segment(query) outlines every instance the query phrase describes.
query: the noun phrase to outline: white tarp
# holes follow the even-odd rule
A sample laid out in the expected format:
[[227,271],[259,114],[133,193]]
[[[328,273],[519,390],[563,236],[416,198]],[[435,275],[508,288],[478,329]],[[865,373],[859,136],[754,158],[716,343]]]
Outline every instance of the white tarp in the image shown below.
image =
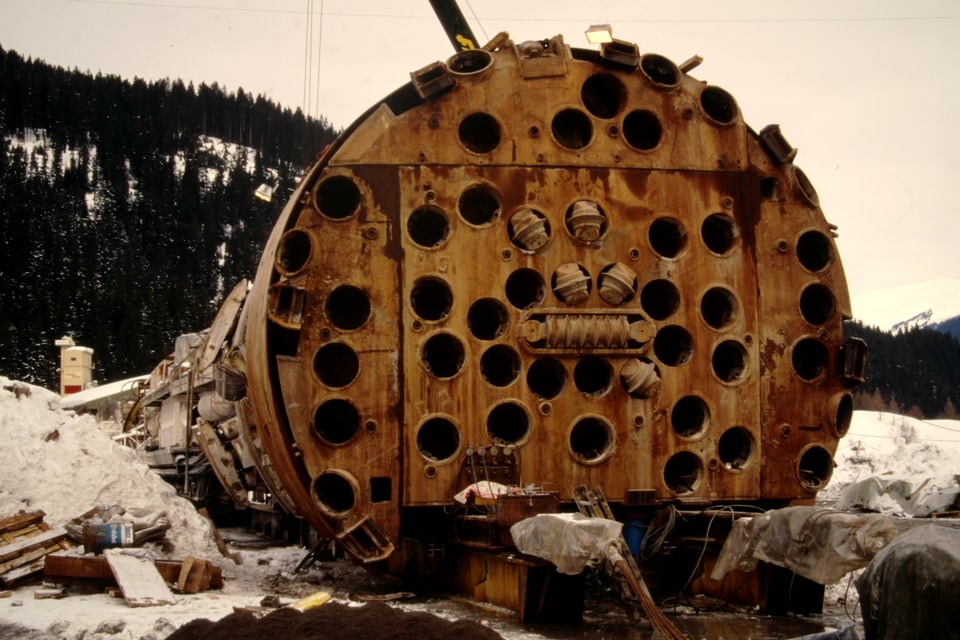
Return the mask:
[[881,477],[873,476],[846,486],[834,506],[839,510],[863,510],[912,517],[925,517],[936,512],[953,510],[960,494],[960,484],[956,478],[942,479],[928,478],[919,483],[902,477]]
[[541,514],[520,521],[512,526],[510,530],[514,543],[520,552],[545,559],[555,564],[559,573],[573,575],[581,573],[585,568],[595,566],[605,560],[608,547],[620,541],[622,524],[613,520],[587,517],[579,513]]
[[802,576],[824,585],[836,583],[849,572],[866,566],[876,553],[896,536],[896,530],[888,517],[878,514],[857,514],[843,513],[812,506],[799,506],[770,511],[754,517],[737,520],[725,542],[711,575],[714,580],[721,580],[728,571],[736,569],[747,572],[754,570],[759,560],[786,568]]

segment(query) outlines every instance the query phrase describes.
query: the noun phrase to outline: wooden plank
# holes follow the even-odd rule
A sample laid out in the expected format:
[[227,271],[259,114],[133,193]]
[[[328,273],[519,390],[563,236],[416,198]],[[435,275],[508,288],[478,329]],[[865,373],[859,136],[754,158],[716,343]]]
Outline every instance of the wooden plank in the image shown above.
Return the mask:
[[40,534],[45,530],[40,528],[35,524],[30,524],[28,526],[11,531],[7,531],[2,534],[4,539],[11,543],[22,537],[28,537]]
[[45,516],[44,511],[35,511],[37,512],[22,513],[0,520],[0,532],[5,533],[39,523]]
[[2,581],[6,587],[12,587],[23,581],[34,578],[38,574],[42,572],[44,563],[43,559],[38,559],[29,564],[18,567],[7,572],[2,577]]
[[45,587],[34,591],[34,599],[58,599],[63,597],[67,594],[63,588],[53,587]]
[[175,603],[173,595],[152,561],[124,554],[120,549],[108,549],[103,553],[114,577],[122,590],[128,606],[135,607],[155,606]]
[[52,554],[45,557],[44,576],[48,582],[62,582],[66,579],[81,581],[85,580],[96,581],[103,581],[110,584],[117,585],[106,559],[101,556],[71,556]]
[[10,570],[38,559],[54,551],[59,550],[59,546],[53,546],[52,548],[44,547],[29,550],[16,557],[1,563],[0,564],[0,575],[5,574]]
[[189,575],[190,571],[193,566],[195,558],[187,557],[183,561],[180,573],[177,582],[177,589],[182,592],[184,591]]
[[183,560],[181,572],[178,581],[178,586],[179,590],[185,593],[197,593],[203,589],[202,583],[206,569],[207,562],[199,558],[188,557]]
[[[211,589],[215,574],[219,580],[221,578],[220,569],[207,560],[204,563],[203,575],[200,585],[200,591]],[[221,585],[222,587],[222,580]]]
[[52,543],[55,543],[67,536],[67,532],[62,528],[58,528],[33,536],[20,539],[11,544],[0,546],[0,562],[4,562],[36,547],[46,546]]

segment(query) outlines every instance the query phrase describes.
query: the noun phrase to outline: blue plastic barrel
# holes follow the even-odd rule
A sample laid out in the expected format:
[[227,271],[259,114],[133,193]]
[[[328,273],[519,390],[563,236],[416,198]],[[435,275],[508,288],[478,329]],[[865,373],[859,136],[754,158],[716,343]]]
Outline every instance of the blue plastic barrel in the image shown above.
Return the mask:
[[648,528],[648,523],[643,520],[629,520],[624,523],[622,534],[627,544],[629,550],[632,555],[638,555],[640,546]]

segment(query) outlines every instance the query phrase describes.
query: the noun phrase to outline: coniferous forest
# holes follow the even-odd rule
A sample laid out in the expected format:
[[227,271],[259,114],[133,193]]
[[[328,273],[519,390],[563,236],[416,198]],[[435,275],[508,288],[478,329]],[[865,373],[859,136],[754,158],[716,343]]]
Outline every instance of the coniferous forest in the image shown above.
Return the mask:
[[[172,350],[177,335],[207,328],[224,297],[240,279],[254,275],[264,243],[296,178],[336,134],[324,119],[313,120],[272,103],[268,98],[201,84],[198,88],[175,79],[150,83],[54,67],[0,50],[0,374],[57,389],[60,353],[53,341],[65,334],[95,350],[96,376],[102,383],[148,372]],[[847,335],[864,338],[869,346],[866,382],[855,389],[859,408],[907,413],[918,417],[957,417],[960,406],[960,343],[954,335],[928,327],[895,334],[848,321]],[[281,186],[272,204],[253,198],[253,191],[263,182]]]
[[266,98],[203,84],[196,88],[178,80],[151,82],[65,70],[0,49],[0,374],[55,389],[59,387],[59,350],[53,342],[64,334],[95,350],[96,379],[105,382],[148,372],[171,351],[177,335],[206,328],[223,298],[240,279],[254,275],[263,246],[289,190],[269,204],[253,197],[258,184],[290,185],[335,134],[328,124],[279,107]]

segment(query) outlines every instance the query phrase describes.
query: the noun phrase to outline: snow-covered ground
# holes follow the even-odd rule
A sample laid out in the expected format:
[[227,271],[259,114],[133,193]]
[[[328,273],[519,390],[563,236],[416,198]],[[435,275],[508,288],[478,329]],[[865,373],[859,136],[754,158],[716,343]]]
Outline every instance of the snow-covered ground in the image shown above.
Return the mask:
[[[163,638],[193,618],[221,619],[238,607],[257,606],[268,592],[263,582],[288,577],[306,551],[296,547],[240,550],[241,565],[218,554],[207,521],[131,453],[102,434],[92,416],[78,416],[59,408],[59,397],[50,391],[0,378],[0,519],[22,510],[44,510],[47,524],[58,527],[98,504],[119,504],[129,508],[162,508],[172,523],[166,539],[173,545],[172,557],[191,555],[212,559],[223,569],[225,589],[190,595],[175,595],[175,604],[158,607],[129,608],[123,600],[100,594],[74,595],[61,599],[33,599],[34,586],[17,588],[8,598],[0,598],[0,637],[80,640]],[[903,475],[918,487],[923,483],[957,483],[953,475],[960,474],[960,420],[922,421],[888,413],[855,412],[851,428],[836,453],[837,466],[830,485],[821,493],[821,503],[832,504],[845,486],[872,475]],[[543,638],[506,622],[494,611],[486,622],[506,638]],[[403,606],[433,611],[437,603],[424,601]],[[298,597],[315,586],[309,580],[298,585]],[[456,616],[456,606],[446,603],[443,611]],[[21,629],[12,632],[10,625],[20,625]]]
[[[888,479],[904,478],[913,485],[915,491],[931,489],[936,486],[957,486],[960,475],[960,420],[920,420],[900,415],[882,412],[855,411],[851,426],[845,438],[841,441],[835,456],[836,467],[830,483],[818,496],[818,502],[832,505],[848,485],[872,476]],[[890,511],[897,510],[891,505]]]

